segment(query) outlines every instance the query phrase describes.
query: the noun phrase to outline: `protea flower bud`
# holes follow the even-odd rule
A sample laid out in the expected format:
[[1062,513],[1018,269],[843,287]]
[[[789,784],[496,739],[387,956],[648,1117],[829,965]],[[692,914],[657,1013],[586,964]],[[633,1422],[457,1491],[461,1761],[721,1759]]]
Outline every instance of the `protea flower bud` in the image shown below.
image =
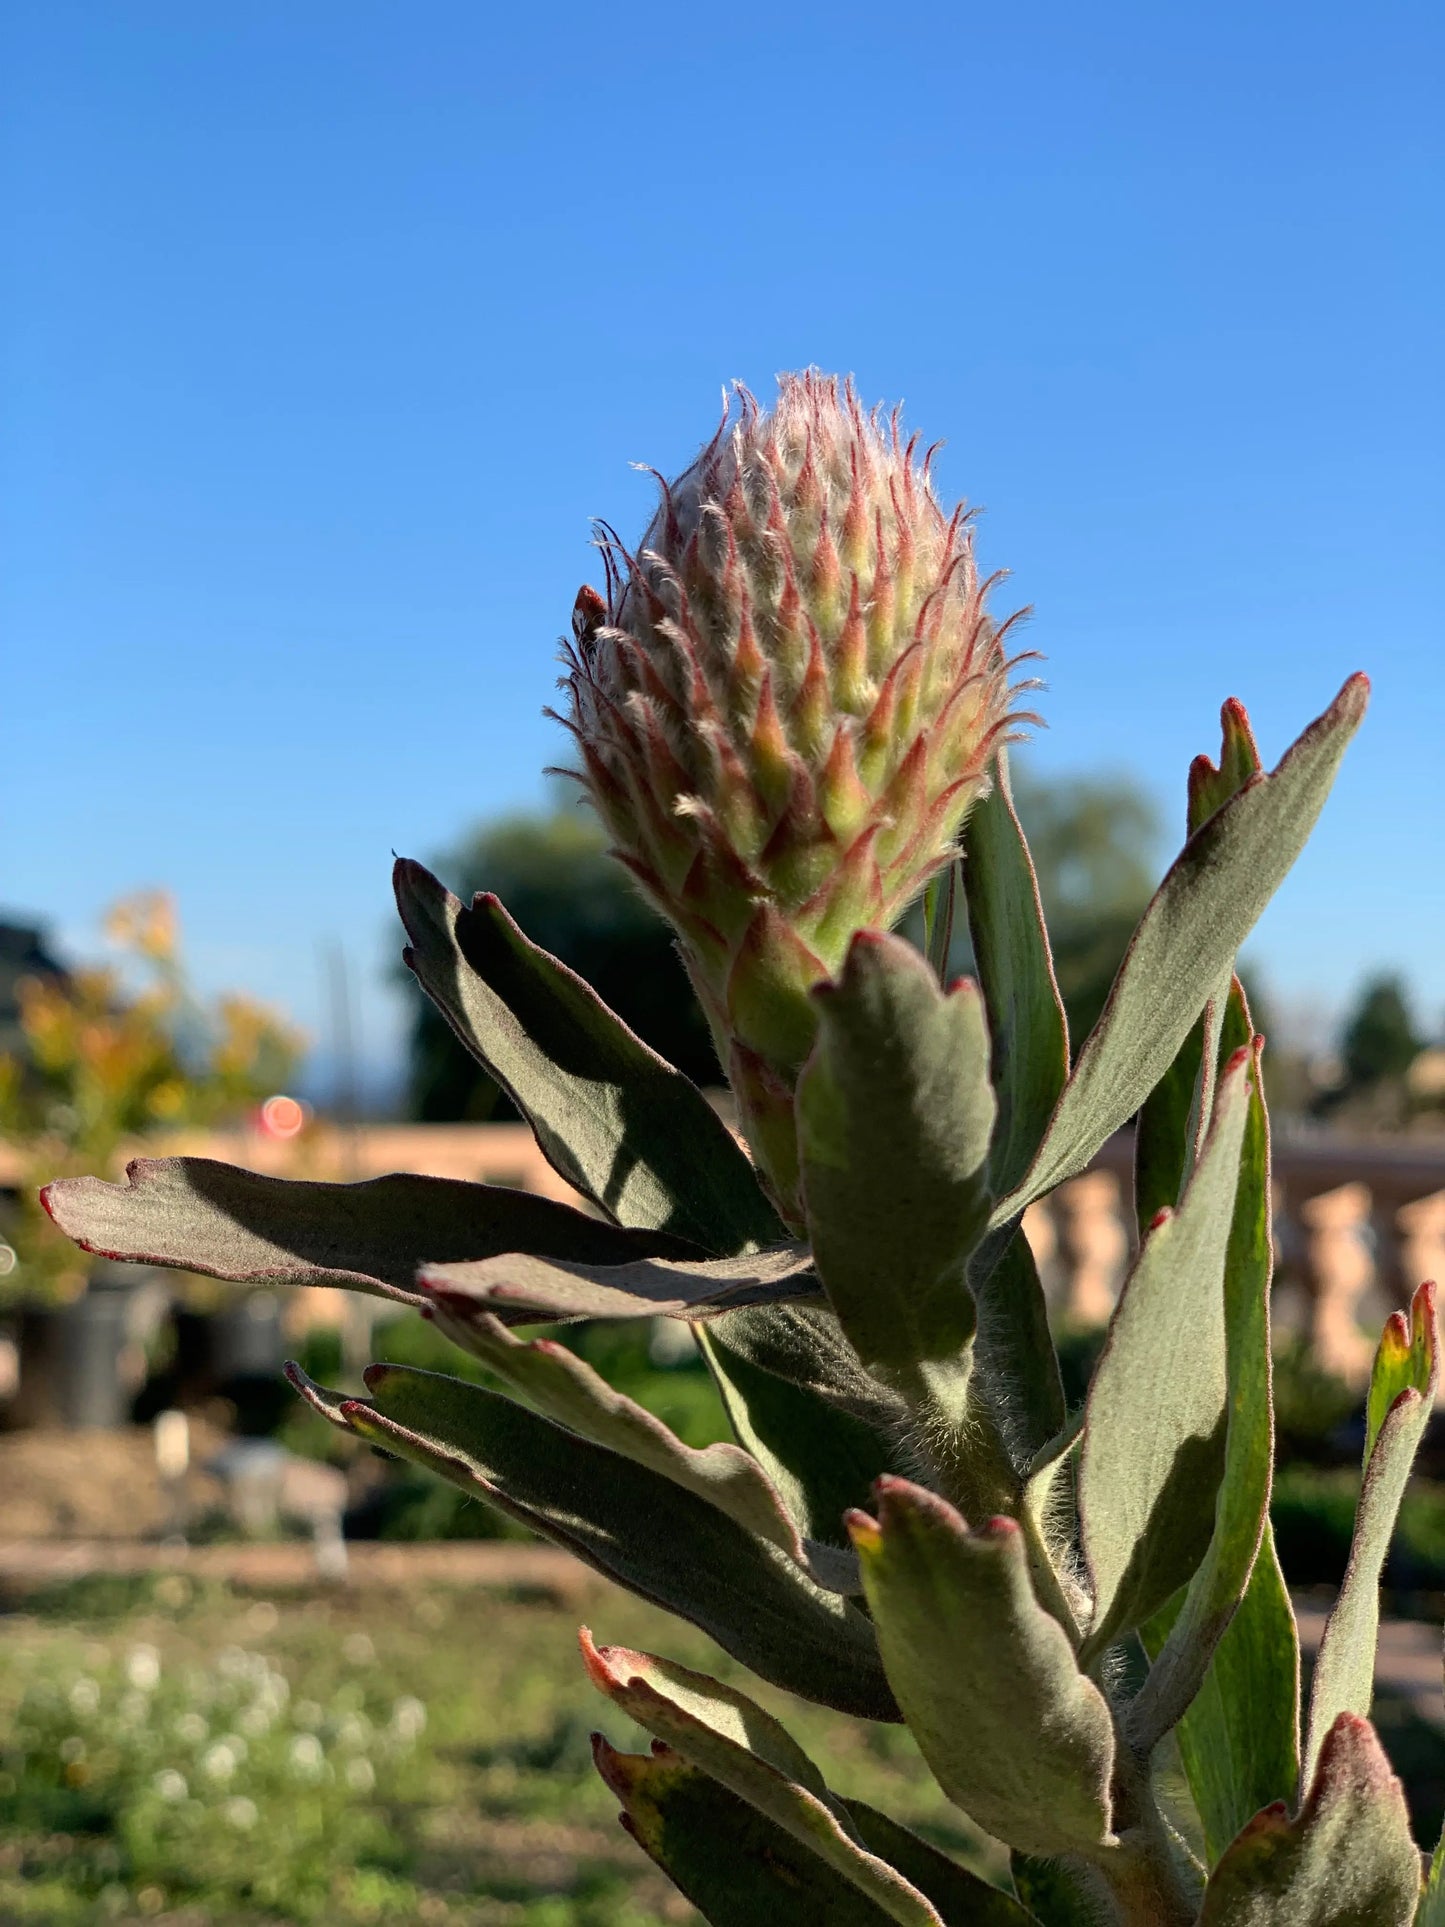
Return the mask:
[[815,1033],[808,989],[836,971],[859,928],[890,926],[951,855],[962,821],[1013,718],[1002,628],[989,621],[965,511],[943,513],[915,436],[903,443],[897,418],[862,410],[851,385],[813,372],[781,377],[777,407],[763,413],[746,388],[692,468],[662,488],[659,508],[634,555],[604,526],[607,598],[584,586],[577,597],[566,681],[585,782],[625,864],[680,935],[683,952],[726,1062],[750,1139],[789,1216],[794,1178],[792,1087]]

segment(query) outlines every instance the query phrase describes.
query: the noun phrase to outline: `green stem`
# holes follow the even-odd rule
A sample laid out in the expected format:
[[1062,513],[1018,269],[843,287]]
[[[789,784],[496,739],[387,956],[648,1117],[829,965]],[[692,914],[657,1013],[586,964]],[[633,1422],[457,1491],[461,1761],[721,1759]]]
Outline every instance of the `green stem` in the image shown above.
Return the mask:
[[1154,1797],[1147,1766],[1119,1740],[1114,1789],[1117,1845],[1089,1857],[1106,1884],[1115,1905],[1118,1927],[1191,1927],[1198,1915],[1202,1881],[1181,1846],[1172,1838]]

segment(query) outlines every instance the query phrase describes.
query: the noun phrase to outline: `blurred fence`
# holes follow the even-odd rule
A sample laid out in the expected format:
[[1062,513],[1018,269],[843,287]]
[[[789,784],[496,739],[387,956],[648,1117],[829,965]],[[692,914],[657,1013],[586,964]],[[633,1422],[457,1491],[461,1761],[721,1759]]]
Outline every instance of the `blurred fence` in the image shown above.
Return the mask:
[[[1428,1277],[1445,1282],[1445,1139],[1355,1140],[1324,1134],[1306,1138],[1278,1137],[1274,1145],[1275,1325],[1277,1334],[1299,1334],[1320,1367],[1358,1386],[1365,1381],[1381,1323]],[[1054,1313],[1077,1327],[1096,1325],[1108,1317],[1137,1239],[1130,1199],[1133,1135],[1124,1131],[1108,1142],[1090,1170],[1029,1211],[1024,1222]]]

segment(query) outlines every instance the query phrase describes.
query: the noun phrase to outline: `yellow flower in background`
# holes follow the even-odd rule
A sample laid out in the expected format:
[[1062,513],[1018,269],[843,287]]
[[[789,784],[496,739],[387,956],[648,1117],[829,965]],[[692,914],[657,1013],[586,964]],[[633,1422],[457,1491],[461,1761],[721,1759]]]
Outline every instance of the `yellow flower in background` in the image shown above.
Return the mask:
[[55,1177],[99,1170],[115,1175],[120,1152],[159,1128],[220,1124],[242,1117],[288,1081],[304,1046],[301,1034],[277,1014],[242,994],[226,993],[206,1002],[197,996],[183,972],[175,904],[166,892],[148,889],[121,900],[103,917],[103,931],[124,954],[115,967],[81,968],[60,978],[23,980],[17,990],[23,1050],[0,1058],[0,1138],[21,1159],[20,1197],[11,1222],[0,1232],[20,1259],[0,1288],[12,1295],[70,1296],[84,1288],[90,1262],[54,1230],[34,1199],[37,1187]]
[[174,900],[166,891],[154,889],[137,892],[117,902],[104,914],[103,927],[107,939],[140,956],[158,962],[169,962],[175,958],[178,950],[178,928]]

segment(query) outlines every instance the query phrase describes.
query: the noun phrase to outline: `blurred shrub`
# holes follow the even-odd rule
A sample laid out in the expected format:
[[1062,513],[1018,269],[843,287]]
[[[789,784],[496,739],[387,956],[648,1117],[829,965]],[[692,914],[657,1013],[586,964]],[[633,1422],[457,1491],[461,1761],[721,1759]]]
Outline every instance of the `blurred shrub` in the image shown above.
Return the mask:
[[10,1296],[69,1298],[84,1288],[91,1261],[52,1228],[33,1195],[39,1186],[59,1176],[115,1172],[118,1152],[160,1129],[221,1123],[241,1113],[287,1083],[300,1055],[300,1034],[261,1005],[237,993],[200,1001],[183,971],[173,904],[160,892],[146,892],[118,903],[105,918],[106,934],[122,953],[122,965],[21,979],[17,987],[21,1047],[0,1057],[0,1136],[19,1152],[22,1169],[18,1200],[5,1231],[19,1261],[0,1286]]
[[1274,1360],[1273,1396],[1276,1433],[1276,1456],[1282,1463],[1298,1459],[1337,1464],[1342,1451],[1357,1459],[1363,1447],[1363,1432],[1344,1441],[1340,1436],[1353,1419],[1363,1417],[1363,1401],[1346,1382],[1322,1368],[1315,1360],[1305,1339],[1299,1338],[1276,1349]]
[[[1284,1465],[1277,1470],[1270,1510],[1282,1567],[1290,1586],[1340,1586],[1348,1557],[1360,1475],[1357,1467],[1323,1468],[1304,1464]],[[1445,1486],[1416,1478],[1406,1492],[1385,1570],[1385,1587],[1398,1591],[1445,1591]]]

